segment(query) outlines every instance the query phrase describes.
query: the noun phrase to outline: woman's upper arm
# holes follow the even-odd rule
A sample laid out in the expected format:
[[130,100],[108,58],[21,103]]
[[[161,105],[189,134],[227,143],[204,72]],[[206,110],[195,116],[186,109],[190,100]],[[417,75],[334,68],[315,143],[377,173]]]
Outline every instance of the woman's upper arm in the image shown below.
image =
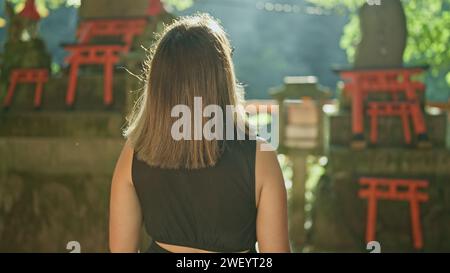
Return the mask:
[[132,180],[131,172],[133,156],[133,148],[127,143],[126,143],[117,162],[112,182],[110,206],[110,227],[109,240],[111,252],[138,252],[140,245],[140,237],[142,225],[142,215],[139,202]]
[[288,236],[287,196],[287,194],[281,170],[276,153],[267,151],[261,151],[260,147],[261,143],[258,143],[256,155],[256,169],[255,171],[258,208],[257,223],[257,239],[260,252],[279,253],[290,252],[290,248]]

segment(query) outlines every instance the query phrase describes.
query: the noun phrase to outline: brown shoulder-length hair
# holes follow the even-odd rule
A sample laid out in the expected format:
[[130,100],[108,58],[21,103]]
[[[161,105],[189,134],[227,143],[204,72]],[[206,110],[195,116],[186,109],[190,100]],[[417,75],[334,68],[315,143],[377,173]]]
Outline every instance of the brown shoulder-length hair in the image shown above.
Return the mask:
[[[244,104],[241,88],[237,85],[232,60],[232,48],[225,32],[219,23],[210,16],[205,14],[201,14],[194,16],[180,18],[166,28],[150,52],[146,77],[146,86],[128,121],[128,126],[124,133],[135,150],[139,159],[152,166],[167,169],[198,169],[214,166],[220,158],[222,151],[221,140],[186,140],[176,141],[171,135],[171,129],[175,119],[171,117],[172,107],[179,105],[185,105],[194,110],[194,97],[201,97],[203,101],[203,106],[214,105],[220,106],[225,113],[226,106],[233,106],[237,109]],[[237,115],[244,115],[238,111]]]

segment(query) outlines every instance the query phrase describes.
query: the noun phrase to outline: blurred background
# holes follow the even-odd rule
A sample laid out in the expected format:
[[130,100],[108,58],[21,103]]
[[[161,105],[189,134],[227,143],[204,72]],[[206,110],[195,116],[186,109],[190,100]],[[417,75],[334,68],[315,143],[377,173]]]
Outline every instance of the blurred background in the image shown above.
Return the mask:
[[[124,142],[121,131],[142,84],[133,74],[140,76],[147,49],[155,41],[155,33],[178,16],[206,12],[220,20],[228,33],[235,50],[234,59],[237,76],[245,88],[247,102],[259,109],[279,105],[280,162],[282,166],[289,195],[289,225],[292,248],[297,252],[369,252],[368,242],[378,241],[383,252],[450,252],[450,130],[448,124],[450,85],[450,0],[130,0],[0,0],[0,194],[0,252],[69,252],[66,245],[73,240],[80,243],[82,252],[108,252],[108,210],[110,182],[115,162]],[[260,126],[274,121],[256,111],[249,113],[252,122]]]

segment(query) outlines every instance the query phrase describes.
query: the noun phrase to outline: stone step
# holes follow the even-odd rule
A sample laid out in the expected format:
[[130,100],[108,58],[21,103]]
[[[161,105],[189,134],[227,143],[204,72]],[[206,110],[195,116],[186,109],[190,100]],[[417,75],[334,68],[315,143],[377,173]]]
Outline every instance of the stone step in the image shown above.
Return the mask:
[[115,112],[109,112],[105,111],[101,112],[78,112],[67,111],[51,112],[45,112],[36,112],[8,113],[0,114],[0,137],[77,137],[81,138],[86,137],[121,137],[122,128],[125,124],[122,114]]
[[[75,104],[71,109],[80,110],[91,110],[95,111],[102,110],[106,108],[111,110],[122,111],[126,108],[126,92],[130,92],[138,89],[138,85],[132,86],[129,84],[138,84],[137,79],[123,71],[117,70],[114,75],[113,90],[114,101],[112,105],[108,107],[104,106],[103,101],[103,74],[100,69],[99,71],[94,71],[88,74],[80,72],[78,80]],[[41,109],[47,111],[60,111],[69,109],[65,103],[65,99],[68,86],[68,77],[67,73],[61,73],[60,75],[52,76],[44,88],[42,99],[42,104]],[[11,107],[8,111],[13,112],[18,112],[30,110],[34,110],[34,85],[21,84],[17,87]],[[0,85],[0,100],[2,106],[7,91],[6,84]]]
[[21,138],[17,137],[11,138],[0,137],[0,173],[20,172],[55,175],[67,175],[84,174],[107,175],[111,176],[116,162],[125,141],[121,138],[63,138],[35,137]]
[[[351,112],[342,112],[340,113],[326,116],[325,126],[329,123],[328,133],[329,131],[329,146],[350,146],[352,139],[352,133]],[[378,121],[378,147],[400,147],[405,146],[402,123],[400,117],[380,117]],[[427,115],[425,116],[429,139],[434,147],[447,147],[450,143],[450,136],[447,135],[447,115],[443,114],[437,115]],[[367,117],[365,120],[365,138],[368,144],[370,144],[370,121]],[[412,145],[417,144],[417,139],[414,137],[413,128],[410,121],[410,130],[413,137],[413,141]]]
[[426,177],[445,176],[450,177],[450,150],[437,148],[431,149],[384,148],[371,148],[360,150],[354,150],[342,147],[330,147],[328,154],[330,163],[329,168],[330,173],[338,175],[340,173],[351,173],[364,175],[387,176],[422,176]]
[[[0,252],[53,253],[68,253],[66,246],[68,242],[75,241],[80,242],[82,252],[108,252],[108,213],[111,178],[111,173],[102,175],[85,173],[79,174],[47,174],[43,173],[15,171],[10,170],[8,173],[0,175],[0,213],[1,217],[0,230]],[[41,160],[35,157],[36,162]]]

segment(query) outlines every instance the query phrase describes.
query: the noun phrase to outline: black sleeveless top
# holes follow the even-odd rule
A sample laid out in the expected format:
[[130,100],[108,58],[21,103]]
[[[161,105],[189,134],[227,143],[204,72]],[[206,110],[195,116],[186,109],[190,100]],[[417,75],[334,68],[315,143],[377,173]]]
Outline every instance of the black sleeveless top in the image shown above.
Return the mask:
[[132,178],[140,203],[147,233],[151,236],[153,240],[161,243],[205,250],[215,252],[241,252],[254,249],[256,242],[256,217],[257,211],[255,197],[255,171],[256,141],[246,140],[244,141],[226,141],[223,154],[216,166],[197,170],[167,170],[149,166],[134,155],[132,169]]

